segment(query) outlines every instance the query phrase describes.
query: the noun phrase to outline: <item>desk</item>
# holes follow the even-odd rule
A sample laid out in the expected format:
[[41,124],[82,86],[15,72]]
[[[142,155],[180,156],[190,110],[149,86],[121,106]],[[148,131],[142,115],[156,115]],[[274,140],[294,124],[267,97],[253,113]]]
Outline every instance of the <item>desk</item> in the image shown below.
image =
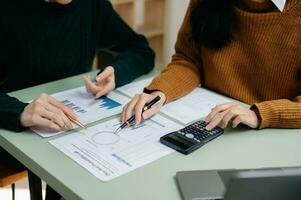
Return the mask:
[[[136,200],[140,199],[147,200],[180,200],[181,196],[178,190],[175,175],[177,171],[186,170],[216,169],[252,168],[290,166],[301,166],[301,129],[281,129],[252,130],[245,128],[241,128],[233,130],[226,130],[224,135],[209,143],[197,151],[187,156],[177,153],[172,154],[113,180],[107,183],[103,183],[47,142],[57,137],[44,139],[28,131],[21,133],[15,133],[8,131],[0,130],[0,145],[8,151],[32,171],[44,180],[67,199],[74,200],[78,199],[93,200]],[[38,96],[41,92],[53,93],[72,88],[82,86],[81,76],[76,76],[70,78],[11,93],[11,95],[25,101],[30,100]]]

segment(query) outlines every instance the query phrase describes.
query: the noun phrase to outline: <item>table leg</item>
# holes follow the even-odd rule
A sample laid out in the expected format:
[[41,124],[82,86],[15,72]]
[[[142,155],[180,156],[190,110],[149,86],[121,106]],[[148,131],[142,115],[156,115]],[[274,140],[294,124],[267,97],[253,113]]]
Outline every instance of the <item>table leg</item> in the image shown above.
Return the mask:
[[42,186],[41,179],[35,175],[35,174],[28,170],[28,177],[30,193],[30,199],[33,200],[42,200]]
[[46,187],[46,196],[45,200],[60,200],[62,198],[60,194],[59,194],[53,189],[48,185]]

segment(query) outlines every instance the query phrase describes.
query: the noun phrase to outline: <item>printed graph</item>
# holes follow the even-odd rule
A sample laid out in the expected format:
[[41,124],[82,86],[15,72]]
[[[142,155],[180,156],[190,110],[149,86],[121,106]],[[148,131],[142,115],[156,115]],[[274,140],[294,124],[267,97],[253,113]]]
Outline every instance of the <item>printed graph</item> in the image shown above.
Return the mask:
[[104,108],[108,110],[110,110],[117,107],[121,106],[121,104],[119,102],[115,101],[112,99],[105,96],[104,96],[100,98],[99,97],[100,103],[100,108]]
[[66,106],[70,108],[76,112],[79,113],[83,114],[87,112],[87,111],[76,105],[74,103],[69,100],[64,100],[60,102],[62,103]]

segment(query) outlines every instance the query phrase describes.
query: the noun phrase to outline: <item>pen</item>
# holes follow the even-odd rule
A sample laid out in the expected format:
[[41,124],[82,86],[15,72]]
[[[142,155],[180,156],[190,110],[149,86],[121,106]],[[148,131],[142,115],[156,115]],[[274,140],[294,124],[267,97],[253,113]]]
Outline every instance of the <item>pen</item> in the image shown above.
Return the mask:
[[[145,105],[142,111],[142,113],[147,110],[151,108],[154,105],[160,102],[161,98],[162,97],[158,96],[151,101]],[[135,119],[135,115],[134,115],[131,117],[119,127],[118,127],[114,133],[116,134],[117,133],[121,130],[129,125],[131,125]]]
[[67,115],[68,119],[73,123],[84,129],[87,129],[80,121],[76,120],[71,117]]

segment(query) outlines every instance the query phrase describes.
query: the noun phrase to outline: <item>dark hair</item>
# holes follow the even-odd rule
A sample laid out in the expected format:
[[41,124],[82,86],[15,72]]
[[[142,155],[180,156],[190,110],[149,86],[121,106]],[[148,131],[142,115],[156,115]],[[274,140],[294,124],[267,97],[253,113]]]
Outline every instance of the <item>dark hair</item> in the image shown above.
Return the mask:
[[196,5],[192,10],[190,18],[190,23],[192,28],[191,39],[196,42],[202,43],[205,47],[214,50],[220,49],[224,47],[233,40],[232,27],[234,23],[235,18],[235,14],[233,4],[235,0],[194,0],[198,1]]

